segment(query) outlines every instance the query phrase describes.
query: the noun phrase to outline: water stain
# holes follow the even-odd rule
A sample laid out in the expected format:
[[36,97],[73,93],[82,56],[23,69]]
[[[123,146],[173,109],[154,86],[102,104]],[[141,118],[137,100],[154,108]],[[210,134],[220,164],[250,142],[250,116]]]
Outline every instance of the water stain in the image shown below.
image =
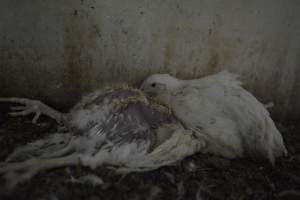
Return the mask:
[[[99,37],[99,32],[100,30],[95,24],[94,18],[90,15],[90,11],[85,8],[79,1],[65,1],[66,6],[70,8],[70,12],[66,11],[64,18],[64,60],[63,77],[62,84],[69,96],[68,100],[75,103],[82,94],[91,90],[95,81],[95,71],[93,61],[93,55],[96,48],[96,41]],[[77,15],[73,15],[73,14],[71,9],[76,10]]]
[[222,26],[222,18],[218,16],[217,16],[215,22],[214,20],[211,26],[212,27],[208,27],[208,34],[206,34],[207,38],[206,39],[206,43],[207,49],[206,54],[207,64],[204,71],[202,75],[207,75],[215,73],[219,71],[225,67],[223,66],[228,66],[235,62],[235,56],[236,58],[239,49],[241,45],[241,40],[240,38],[236,38],[225,35],[221,28]]
[[171,27],[167,32],[166,37],[165,35],[166,41],[164,50],[164,54],[163,67],[165,71],[169,71],[168,70],[171,65],[173,60],[174,60],[174,56],[176,45],[176,41],[178,38],[178,29],[175,27]]
[[220,62],[220,58],[218,53],[216,49],[212,48],[208,50],[210,51],[209,52],[208,55],[209,53],[207,68],[207,74],[212,74],[217,72],[219,63]]
[[173,46],[174,44],[171,42],[167,42],[167,43],[164,50],[164,59],[163,66],[164,68],[168,68],[170,66],[172,58]]

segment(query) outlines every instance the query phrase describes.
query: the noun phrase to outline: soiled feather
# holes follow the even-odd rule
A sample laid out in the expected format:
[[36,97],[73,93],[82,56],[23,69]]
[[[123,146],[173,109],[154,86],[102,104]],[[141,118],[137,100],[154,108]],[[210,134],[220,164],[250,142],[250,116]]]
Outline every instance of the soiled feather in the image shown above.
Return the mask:
[[152,102],[147,100],[146,96],[138,90],[126,89],[108,89],[96,91],[92,94],[85,97],[74,107],[68,115],[68,125],[70,132],[66,133],[56,133],[32,143],[26,145],[17,149],[7,158],[7,162],[0,167],[0,172],[7,180],[8,186],[12,188],[18,183],[29,179],[40,171],[68,165],[76,165],[80,163],[93,169],[103,164],[108,164],[115,167],[118,172],[123,172],[151,170],[165,165],[169,165],[199,150],[204,143],[195,140],[191,131],[186,131],[176,119],[171,115],[165,112],[161,112]]

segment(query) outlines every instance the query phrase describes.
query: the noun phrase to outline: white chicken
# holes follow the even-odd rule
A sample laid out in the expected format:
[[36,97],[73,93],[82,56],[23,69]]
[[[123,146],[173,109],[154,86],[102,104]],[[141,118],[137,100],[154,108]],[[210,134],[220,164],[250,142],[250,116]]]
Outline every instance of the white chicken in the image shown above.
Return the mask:
[[5,162],[0,163],[0,174],[6,181],[6,189],[12,189],[17,184],[29,179],[37,173],[44,170],[71,165],[76,165],[80,164],[93,169],[104,164],[114,167],[117,172],[124,173],[134,171],[141,171],[152,170],[167,165],[173,164],[187,156],[199,151],[204,144],[199,140],[196,141],[191,131],[185,130],[182,126],[171,114],[167,108],[149,99],[139,90],[125,87],[125,88],[106,89],[97,91],[84,97],[68,114],[64,114],[51,108],[39,101],[16,98],[0,98],[0,102],[10,102],[24,104],[24,106],[11,107],[15,112],[9,114],[20,117],[34,112],[35,116],[32,122],[36,123],[41,114],[54,118],[57,122],[65,124],[68,128],[69,132],[65,133],[54,133],[42,139],[18,148],[6,158]]
[[219,73],[199,79],[191,80],[180,80],[167,74],[158,74],[152,75],[145,80],[141,87],[148,94],[154,96],[163,103],[171,108],[175,115],[182,123],[186,128],[196,133],[197,137],[206,142],[206,147],[200,150],[206,152],[230,158],[240,157],[246,155],[257,156],[268,158],[274,165],[275,157],[287,154],[283,139],[276,127],[264,105],[257,100],[254,96],[241,87],[241,83],[238,79],[237,75],[224,71]]
[[260,103],[249,93],[241,87],[236,75],[226,72],[221,73],[196,80],[180,80],[166,74],[153,75],[145,80],[141,88],[147,93],[154,96],[160,101],[171,108],[172,113],[165,107],[147,97],[142,91],[130,88],[119,88],[99,90],[85,97],[67,114],[61,113],[38,101],[16,98],[0,98],[0,102],[11,102],[24,104],[24,106],[13,107],[13,116],[27,115],[31,113],[36,114],[32,122],[36,123],[41,114],[54,118],[58,123],[65,124],[70,132],[64,133],[56,133],[37,141],[18,148],[7,157],[6,161],[0,164],[0,175],[6,179],[8,188],[12,188],[18,183],[29,179],[40,171],[63,166],[80,164],[94,169],[103,164],[114,166],[117,172],[123,172],[153,170],[162,166],[169,165],[197,152],[211,153],[229,158],[247,155],[264,156],[274,163],[275,157],[287,154],[282,137],[264,106]]

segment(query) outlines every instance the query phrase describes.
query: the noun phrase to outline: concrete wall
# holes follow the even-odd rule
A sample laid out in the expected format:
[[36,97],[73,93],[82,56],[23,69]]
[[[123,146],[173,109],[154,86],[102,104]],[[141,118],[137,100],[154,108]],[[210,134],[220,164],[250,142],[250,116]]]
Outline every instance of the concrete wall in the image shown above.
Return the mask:
[[248,89],[264,102],[274,101],[276,105],[274,113],[278,118],[291,117],[298,118],[300,113],[300,0],[187,0],[76,0],[28,0],[24,1],[12,0],[2,0],[0,4],[0,72],[1,96],[20,96],[40,99],[59,107],[69,106],[78,100],[81,95],[105,84],[115,82],[123,82],[138,83],[150,73],[169,72],[181,78],[194,78],[226,69],[240,74]]

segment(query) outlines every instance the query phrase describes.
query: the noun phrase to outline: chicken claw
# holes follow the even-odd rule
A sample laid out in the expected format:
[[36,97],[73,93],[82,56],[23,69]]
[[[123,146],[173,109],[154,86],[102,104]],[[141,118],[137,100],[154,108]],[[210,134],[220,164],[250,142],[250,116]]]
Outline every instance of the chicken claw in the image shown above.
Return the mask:
[[18,98],[13,97],[9,98],[0,98],[0,102],[6,102],[22,104],[25,106],[16,106],[10,107],[13,112],[10,112],[9,115],[14,117],[21,116],[25,116],[29,115],[33,113],[35,115],[34,116],[31,123],[36,124],[39,118],[42,114],[50,117],[54,119],[59,123],[63,123],[64,119],[64,114],[63,114],[56,110],[37,100],[32,100],[24,98]]

